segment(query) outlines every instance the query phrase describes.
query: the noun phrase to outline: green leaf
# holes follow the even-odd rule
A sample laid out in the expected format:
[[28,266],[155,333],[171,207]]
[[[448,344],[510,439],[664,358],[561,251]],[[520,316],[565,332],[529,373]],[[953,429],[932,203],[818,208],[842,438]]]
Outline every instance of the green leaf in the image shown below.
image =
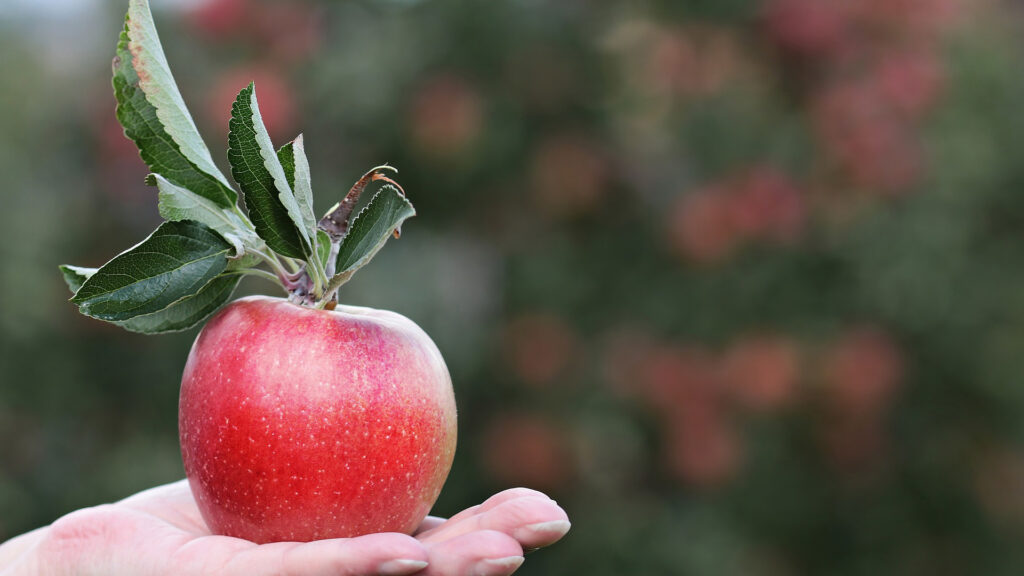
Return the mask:
[[294,172],[295,168],[293,142],[289,142],[280,148],[277,153],[278,158],[285,173],[286,179],[290,187],[294,190]]
[[88,278],[92,276],[97,270],[96,268],[87,268],[68,265],[60,265],[59,268],[63,275],[64,280],[73,294],[77,292]]
[[289,257],[304,258],[311,243],[309,232],[303,226],[298,206],[292,194],[285,171],[273,147],[259,111],[254,85],[250,84],[240,92],[233,106],[230,124],[228,157],[234,178],[241,188],[250,217],[258,233],[274,251]]
[[182,299],[195,295],[209,282],[225,270],[232,247],[213,230],[197,221],[165,222],[144,241],[117,256],[99,269],[83,283],[72,299],[83,314],[107,321],[121,321],[162,310]]
[[312,231],[317,229],[317,222],[314,212],[310,170],[304,147],[304,140],[303,135],[299,135],[293,142],[294,185],[293,185],[294,197],[300,212],[303,226],[308,230]]
[[308,232],[313,248],[310,253],[317,252],[319,232],[313,206],[313,195],[311,187],[310,169],[304,149],[304,139],[301,134],[280,149],[277,154],[285,173],[287,181],[292,190],[301,221],[300,226]]
[[185,330],[192,327],[206,319],[229,301],[241,278],[238,274],[217,276],[195,294],[177,301],[164,309],[153,313],[135,317],[115,324],[133,332],[153,334]]
[[241,187],[253,222],[259,235],[277,252],[291,257],[304,258],[310,238],[299,222],[298,209],[291,191],[286,172],[273,148],[260,114],[253,84],[242,90],[233,106],[229,137],[229,159],[234,177]]
[[331,239],[327,232],[318,229],[316,235],[317,240],[316,244],[317,254],[320,264],[322,270],[326,270],[332,247]]
[[237,196],[226,178],[214,164],[209,151],[201,138],[176,86],[161,46],[147,0],[132,0],[113,63],[113,84],[117,106],[116,114],[128,137],[135,142],[145,163],[156,173],[177,185],[186,188],[223,207],[228,207],[236,203]]
[[368,185],[376,180],[383,180],[394,184],[395,182],[381,173],[386,170],[396,172],[398,170],[385,164],[385,165],[375,167],[365,173],[351,188],[341,201],[335,204],[318,222],[318,228],[327,232],[331,239],[336,242],[341,240],[348,231],[350,223],[350,217],[361,195]]
[[392,185],[384,185],[351,224],[346,236],[342,239],[336,261],[337,274],[351,273],[363,266],[381,249],[391,235],[399,230],[402,222],[416,213],[410,201]]
[[251,250],[259,249],[262,242],[233,209],[223,208],[208,199],[176,185],[159,175],[152,175],[159,190],[159,200],[158,209],[161,216],[168,221],[193,220],[209,226],[234,246],[236,258],[242,256],[247,248]]
[[228,272],[239,271],[257,267],[262,261],[259,255],[251,253],[247,253],[241,256],[233,258],[229,260],[227,270]]

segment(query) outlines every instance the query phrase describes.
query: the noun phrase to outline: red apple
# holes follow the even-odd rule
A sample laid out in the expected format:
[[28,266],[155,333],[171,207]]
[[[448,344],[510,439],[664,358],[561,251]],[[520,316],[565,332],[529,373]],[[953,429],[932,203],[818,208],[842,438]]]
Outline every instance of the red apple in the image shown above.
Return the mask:
[[307,541],[382,532],[411,533],[423,520],[437,498],[451,466],[456,442],[456,409],[450,377],[437,347],[415,323],[396,313],[343,305],[332,311],[307,308],[273,297],[248,297],[232,303],[212,319],[198,335],[185,365],[180,398],[179,429],[185,469],[200,511],[213,532],[258,542]]

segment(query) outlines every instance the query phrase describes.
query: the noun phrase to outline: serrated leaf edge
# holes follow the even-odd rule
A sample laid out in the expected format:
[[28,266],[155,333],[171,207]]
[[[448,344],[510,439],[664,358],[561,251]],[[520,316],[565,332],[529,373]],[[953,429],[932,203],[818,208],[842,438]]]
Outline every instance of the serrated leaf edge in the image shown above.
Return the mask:
[[[404,221],[416,215],[416,211],[411,202],[393,186],[389,184],[383,186],[351,222],[345,236],[340,240],[341,246],[356,227],[359,220],[373,208],[374,203],[386,193],[394,193],[408,209],[410,213],[398,221],[395,228],[389,231],[363,256],[342,270],[338,271],[330,280],[326,293],[331,294],[344,284],[350,280],[355,273],[373,259],[386,243],[394,231],[398,230]],[[341,258],[340,248],[336,258]],[[335,262],[336,267],[339,262]]]
[[[126,318],[117,319],[108,314],[97,314],[90,311],[89,307],[79,295],[84,287],[95,277],[93,273],[79,288],[69,301],[78,305],[79,311],[86,316],[110,322],[115,322],[130,319]],[[221,274],[225,270],[221,270],[212,276],[205,282],[189,294],[175,300],[157,310],[139,315],[155,313],[168,307],[202,290],[208,283]],[[228,248],[188,262],[179,267],[160,273],[164,275],[179,269],[184,266],[192,263],[205,261],[226,254],[231,248]],[[104,266],[122,256],[131,252],[152,238],[156,230],[144,239],[110,259]],[[86,297],[90,300],[116,292],[137,284],[144,280],[140,280],[115,289],[97,293]],[[188,240],[195,241],[195,239],[181,234],[166,234],[165,237],[180,237]],[[190,223],[202,227],[206,226],[193,221],[186,220],[181,222],[186,224]],[[141,304],[133,308],[128,308],[124,310],[130,312],[146,304]],[[96,271],[102,270],[102,265]],[[219,236],[213,231],[214,235]]]
[[237,288],[238,282],[236,281],[228,291],[227,297],[218,305],[211,310],[206,314],[200,317],[190,324],[179,328],[155,330],[139,330],[131,324],[138,320],[164,313],[171,307],[178,305],[187,300],[198,297],[206,288],[219,279],[229,276],[239,276],[236,274],[226,273],[222,273],[209,280],[206,284],[193,294],[179,299],[160,310],[150,313],[140,315],[124,321],[113,321],[112,323],[124,329],[134,333],[145,334],[167,334],[185,331],[190,329],[207,319],[218,311],[230,300],[231,296]]
[[[266,170],[266,158],[263,153],[254,119],[260,118],[259,126],[263,126],[261,117],[252,113],[253,102],[252,97],[247,103],[243,99],[245,93],[255,94],[255,83],[251,83],[241,90],[232,105],[228,136],[228,158],[233,176],[242,190],[250,221],[254,224],[256,233],[277,253],[290,257],[301,257],[306,252],[301,235],[295,238],[296,244],[285,238],[272,222],[275,217],[273,212],[265,214],[257,208],[253,198],[249,198],[251,191],[245,191],[242,175],[256,175],[241,147],[242,137],[236,130],[235,125],[252,132],[260,153],[261,166]],[[273,190],[269,190],[264,184],[260,184],[270,198],[281,202],[275,176],[271,173],[271,180],[275,181]],[[296,226],[286,207],[282,206],[290,224]],[[247,104],[250,108],[250,115],[247,121],[242,108]],[[233,155],[237,155],[241,160],[241,164],[233,160]],[[240,146],[236,148],[232,145],[237,140]],[[282,166],[281,171],[283,176],[284,170]],[[298,249],[293,253],[292,248]]]
[[[218,169],[190,114],[178,89],[158,35],[148,0],[131,0],[126,21],[129,43],[128,47],[132,57],[132,65],[138,77],[140,86],[148,102],[153,106],[165,132],[177,145],[181,154],[201,171],[213,177],[229,190],[231,186],[224,174]],[[146,64],[151,62],[155,67]]]
[[264,166],[271,176],[278,193],[278,197],[300,235],[301,239],[305,241],[305,247],[308,254],[313,244],[310,235],[310,230],[305,226],[300,208],[295,198],[263,120],[259,107],[254,83],[249,85],[252,89],[250,97],[250,102],[252,113],[251,123],[255,132],[260,154],[263,159]]
[[[146,178],[154,181],[158,189],[158,212],[166,221],[181,221],[190,220],[197,221],[211,228],[235,248],[234,259],[244,255],[247,249],[257,250],[261,248],[262,241],[233,210],[221,207],[208,199],[188,189],[175,184],[158,174],[151,174]],[[174,198],[184,199],[193,203],[194,207],[184,208],[171,206]],[[171,210],[190,210],[194,212],[187,217],[179,217]]]

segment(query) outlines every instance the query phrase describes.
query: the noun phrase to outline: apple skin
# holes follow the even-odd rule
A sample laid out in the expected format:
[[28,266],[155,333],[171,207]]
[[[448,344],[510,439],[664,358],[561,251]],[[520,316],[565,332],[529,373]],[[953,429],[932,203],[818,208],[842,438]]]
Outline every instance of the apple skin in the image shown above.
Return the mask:
[[179,431],[185,471],[202,516],[213,532],[257,542],[308,541],[383,532],[413,533],[432,507],[450,470],[456,443],[456,408],[450,377],[441,355],[431,339],[411,320],[391,312],[342,305],[333,311],[309,309],[281,299],[257,296],[237,300],[218,313],[202,330],[191,349],[183,375],[179,408]]

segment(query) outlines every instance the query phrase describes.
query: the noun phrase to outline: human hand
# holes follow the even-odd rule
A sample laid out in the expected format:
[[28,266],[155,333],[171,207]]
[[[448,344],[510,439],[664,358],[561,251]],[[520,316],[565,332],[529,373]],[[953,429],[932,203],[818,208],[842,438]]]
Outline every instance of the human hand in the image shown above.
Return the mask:
[[201,517],[186,480],[143,491],[117,503],[76,511],[45,527],[0,544],[0,576],[26,576],[30,575],[179,576],[205,575],[242,576],[370,575],[395,576],[418,574],[425,576],[501,576],[513,573],[523,561],[523,551],[554,544],[570,529],[566,513],[543,493],[523,488],[507,490],[446,520],[429,516],[414,536],[385,532],[353,538],[299,543],[288,542],[258,545],[242,539],[212,535]]

